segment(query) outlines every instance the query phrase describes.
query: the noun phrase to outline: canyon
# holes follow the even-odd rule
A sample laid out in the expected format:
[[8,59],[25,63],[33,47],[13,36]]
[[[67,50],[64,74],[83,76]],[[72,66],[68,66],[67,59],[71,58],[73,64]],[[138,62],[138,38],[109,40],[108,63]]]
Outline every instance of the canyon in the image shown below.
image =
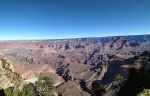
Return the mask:
[[145,50],[146,51],[150,52],[150,35],[135,35],[131,36],[122,36],[102,37],[86,38],[64,39],[40,40],[14,40],[0,41],[0,58],[6,58],[13,66],[13,70],[17,73],[24,79],[37,78],[42,75],[43,76],[50,76],[53,80],[55,82],[55,86],[57,86],[57,90],[61,92],[66,96],[90,96],[91,92],[90,90],[91,84],[94,80],[100,80],[102,84],[106,85],[111,83],[114,79],[115,75],[119,73],[124,75],[126,78],[128,75],[127,69],[129,65],[134,64],[139,65],[135,67],[139,67],[141,62],[144,61],[139,61],[135,59],[130,59],[142,54]]

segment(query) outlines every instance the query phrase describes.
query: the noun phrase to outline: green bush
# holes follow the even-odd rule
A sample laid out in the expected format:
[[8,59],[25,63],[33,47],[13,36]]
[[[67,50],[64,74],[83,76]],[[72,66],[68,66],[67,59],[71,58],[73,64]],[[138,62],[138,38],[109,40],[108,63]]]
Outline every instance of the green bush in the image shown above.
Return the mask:
[[105,91],[104,87],[100,82],[99,80],[95,80],[97,81],[93,81],[91,86],[93,87],[91,89],[93,96],[99,96],[99,95],[104,93]]
[[144,89],[142,93],[141,91],[137,96],[150,96],[150,89]]

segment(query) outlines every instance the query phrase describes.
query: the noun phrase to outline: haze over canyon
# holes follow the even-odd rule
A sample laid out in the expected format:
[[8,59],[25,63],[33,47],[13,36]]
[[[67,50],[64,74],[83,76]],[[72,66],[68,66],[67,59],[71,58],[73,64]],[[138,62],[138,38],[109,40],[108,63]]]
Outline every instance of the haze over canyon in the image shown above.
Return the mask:
[[107,85],[111,83],[114,79],[116,74],[124,74],[125,78],[127,78],[129,73],[126,69],[132,64],[139,64],[135,67],[139,67],[144,62],[138,62],[139,59],[131,59],[136,56],[140,56],[144,51],[150,52],[150,35],[132,35],[128,36],[121,36],[103,37],[87,38],[65,39],[40,40],[8,40],[0,42],[0,57],[5,59],[13,65],[14,72],[18,73],[24,79],[39,78],[39,76],[50,76],[54,81],[58,91],[62,92],[66,96],[90,96],[91,92],[90,90],[92,82],[96,80],[100,80],[102,84]]

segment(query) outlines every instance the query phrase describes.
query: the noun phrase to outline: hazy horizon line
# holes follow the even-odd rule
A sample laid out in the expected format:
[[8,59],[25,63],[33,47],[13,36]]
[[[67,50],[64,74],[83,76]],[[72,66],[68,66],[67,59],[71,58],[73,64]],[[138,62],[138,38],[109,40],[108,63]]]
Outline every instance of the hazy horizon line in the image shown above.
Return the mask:
[[124,37],[127,36],[133,36],[146,35],[150,35],[150,34],[138,34],[140,35],[134,34],[136,35],[121,35],[107,36],[99,36],[95,37],[97,36],[93,37],[79,37],[65,38],[58,38],[52,39],[48,38],[42,39],[38,38],[40,39],[10,39],[0,40],[1,41],[25,41],[36,40],[40,41],[41,40],[63,40],[74,39],[78,39],[91,38],[98,38],[111,37],[124,36]]

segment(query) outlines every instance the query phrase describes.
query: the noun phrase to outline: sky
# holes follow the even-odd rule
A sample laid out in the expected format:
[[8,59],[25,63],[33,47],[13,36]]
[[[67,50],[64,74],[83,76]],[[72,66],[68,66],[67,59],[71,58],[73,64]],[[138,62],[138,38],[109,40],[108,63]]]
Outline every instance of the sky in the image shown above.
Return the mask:
[[0,0],[0,40],[7,40],[42,39],[58,39],[71,38],[94,37],[114,36],[125,35],[131,35],[150,34],[150,0]]

